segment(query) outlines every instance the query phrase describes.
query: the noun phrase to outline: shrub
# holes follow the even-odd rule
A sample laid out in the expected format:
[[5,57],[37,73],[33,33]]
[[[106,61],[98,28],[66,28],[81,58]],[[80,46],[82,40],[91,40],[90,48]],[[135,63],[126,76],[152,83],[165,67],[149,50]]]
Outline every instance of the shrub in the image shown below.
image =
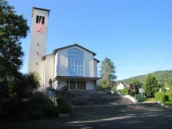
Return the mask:
[[52,102],[53,101],[49,100],[49,98],[42,93],[40,92],[36,92],[36,93],[32,95],[29,101],[29,105],[31,109],[36,110],[38,110],[43,109],[41,108],[45,105],[43,104],[52,104]]
[[166,89],[164,88],[162,88],[162,92],[166,92]]
[[142,102],[146,100],[147,100],[147,98],[140,95],[137,95],[135,96],[138,101],[138,102]]
[[135,94],[135,91],[133,90],[129,90],[128,93],[132,96],[136,95]]
[[163,105],[172,106],[172,102],[170,101],[166,102],[163,103],[165,104]]
[[167,93],[163,92],[156,92],[155,95],[155,99],[161,102],[166,105],[171,106],[172,106],[172,92],[165,92]]
[[35,120],[39,120],[44,119],[44,113],[40,111],[36,111],[30,110],[29,113],[32,119]]
[[168,97],[169,101],[171,101],[172,103],[172,91],[168,92],[166,92],[166,94]]
[[50,116],[55,116],[56,114],[56,109],[52,101],[50,100],[49,99],[47,96],[40,92],[36,92],[30,99],[29,104],[29,108],[34,111],[36,111],[36,113],[39,111],[43,113],[45,114],[43,115]]
[[101,86],[97,86],[96,89],[97,90],[105,90],[107,89]]
[[120,92],[124,95],[128,95],[129,91],[129,88],[125,88],[122,90],[117,90]]
[[72,113],[72,109],[70,104],[65,102],[66,103],[59,104],[58,107],[59,113]]
[[116,91],[116,87],[112,87],[112,89],[115,93]]
[[37,92],[35,93],[30,97],[30,101],[33,103],[38,104],[36,103],[41,103],[50,102],[49,98],[45,95],[43,95],[45,94],[41,92]]
[[57,104],[59,105],[65,102],[64,101],[62,98],[58,98],[57,100]]
[[162,102],[164,103],[169,101],[168,95],[165,94],[162,98]]
[[55,106],[51,104],[44,104],[43,109],[42,110],[45,115],[49,117],[52,116],[56,116],[57,112],[57,110]]
[[69,103],[64,101],[64,100],[60,98],[56,100],[58,101],[57,102],[58,106],[57,105],[59,113],[72,113],[72,108],[70,103],[69,105]]
[[165,95],[165,92],[156,92],[155,95],[155,99],[158,101],[162,102]]
[[5,100],[2,102],[3,112],[3,113],[6,112],[7,117],[14,116],[18,116],[22,114],[27,111],[28,105],[26,101],[22,101],[17,99],[12,99],[10,100]]

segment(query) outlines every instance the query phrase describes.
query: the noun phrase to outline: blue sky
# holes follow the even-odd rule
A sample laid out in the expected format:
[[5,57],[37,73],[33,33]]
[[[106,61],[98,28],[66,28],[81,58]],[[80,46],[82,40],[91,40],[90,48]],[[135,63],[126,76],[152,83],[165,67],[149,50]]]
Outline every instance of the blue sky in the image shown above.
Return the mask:
[[[61,47],[75,43],[75,42],[97,53],[96,58],[102,61],[105,57],[110,58],[114,63],[116,67],[116,73],[118,80],[130,77],[149,73],[158,70],[172,70],[172,1],[170,0],[48,0],[9,0],[9,3],[14,6],[18,14],[23,14],[28,21],[28,24],[31,28],[31,14],[32,6],[49,9],[51,10],[49,20],[47,47],[47,54],[51,53],[56,48]],[[27,37],[28,38],[23,39],[23,49],[25,53],[24,62],[23,66],[21,70],[22,72],[26,73],[28,69],[28,63],[30,40],[30,32]]]

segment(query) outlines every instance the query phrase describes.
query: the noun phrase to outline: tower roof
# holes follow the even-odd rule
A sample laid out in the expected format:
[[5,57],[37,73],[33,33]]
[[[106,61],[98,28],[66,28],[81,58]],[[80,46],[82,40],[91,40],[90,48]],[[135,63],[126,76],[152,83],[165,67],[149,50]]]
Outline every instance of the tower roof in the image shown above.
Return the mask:
[[40,8],[36,7],[32,7],[32,17],[33,15],[33,10],[35,9],[39,10],[48,11],[49,14],[50,10],[48,9]]

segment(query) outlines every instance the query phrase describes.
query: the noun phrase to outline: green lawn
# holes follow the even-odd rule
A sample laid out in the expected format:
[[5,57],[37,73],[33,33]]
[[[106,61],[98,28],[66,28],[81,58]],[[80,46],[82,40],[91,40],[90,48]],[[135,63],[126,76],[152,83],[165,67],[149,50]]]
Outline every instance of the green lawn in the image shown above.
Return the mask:
[[156,102],[158,101],[154,99],[156,98],[149,98],[137,95],[136,96],[136,100],[137,98],[138,102]]
[[158,101],[154,98],[146,98],[148,99],[143,102],[156,102]]

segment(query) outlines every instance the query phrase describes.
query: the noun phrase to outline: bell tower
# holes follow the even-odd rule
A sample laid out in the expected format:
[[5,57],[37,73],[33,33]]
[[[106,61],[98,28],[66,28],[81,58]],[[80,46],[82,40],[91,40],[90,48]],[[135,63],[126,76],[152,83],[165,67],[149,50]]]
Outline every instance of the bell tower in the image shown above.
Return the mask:
[[29,60],[28,69],[28,73],[31,72],[35,72],[39,75],[40,81],[40,85],[42,86],[46,85],[44,83],[44,64],[42,60],[42,57],[46,55],[46,51],[47,35],[48,23],[48,19],[50,11],[51,10],[41,8],[33,7],[32,10],[32,21],[31,38],[30,45]]

